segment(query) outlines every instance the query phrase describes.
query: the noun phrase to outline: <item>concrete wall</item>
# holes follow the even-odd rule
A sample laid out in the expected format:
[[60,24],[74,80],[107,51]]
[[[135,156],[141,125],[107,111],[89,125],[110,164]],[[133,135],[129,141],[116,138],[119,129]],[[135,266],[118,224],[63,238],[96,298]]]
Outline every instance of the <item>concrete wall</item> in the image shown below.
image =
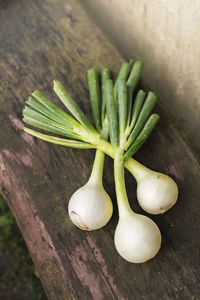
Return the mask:
[[82,0],[82,3],[89,9],[96,19],[125,56],[126,58],[143,59],[145,63],[143,78],[156,93],[160,97],[162,102],[179,121],[181,126],[184,128],[188,136],[190,136],[195,146],[200,150],[200,43],[200,0],[123,0]]

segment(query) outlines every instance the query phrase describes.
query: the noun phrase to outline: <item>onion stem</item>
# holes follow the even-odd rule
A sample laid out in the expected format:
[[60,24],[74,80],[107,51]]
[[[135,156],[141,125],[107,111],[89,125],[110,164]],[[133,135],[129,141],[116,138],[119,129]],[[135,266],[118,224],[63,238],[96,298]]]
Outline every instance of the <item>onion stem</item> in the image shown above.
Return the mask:
[[82,149],[92,149],[96,148],[96,147],[89,143],[79,141],[75,140],[71,140],[61,138],[48,135],[44,134],[41,133],[33,130],[29,128],[24,127],[23,130],[33,136],[45,141],[59,145],[75,148]]
[[128,199],[125,186],[124,173],[124,164],[122,155],[118,154],[120,155],[116,155],[114,161],[114,169],[115,187],[117,199],[118,208],[119,212],[119,217],[124,217],[127,213],[128,212],[132,211],[131,210]]
[[[23,130],[31,135],[41,139],[42,140],[56,144],[63,146],[64,146],[83,149],[94,149],[96,148],[100,150],[109,156],[114,159],[114,153],[111,144],[103,139],[100,140],[98,144],[92,144],[85,142],[81,142],[69,140],[61,138],[55,137],[40,133],[36,131],[29,128],[24,127]],[[140,180],[143,177],[148,173],[150,169],[149,169],[134,159],[130,158],[125,162],[125,166],[129,171],[136,179],[136,180]]]
[[102,151],[97,149],[95,155],[95,157],[91,174],[89,180],[90,183],[95,183],[99,185],[102,185],[103,172],[104,164],[105,155]]
[[129,171],[135,178],[138,182],[141,179],[149,173],[150,169],[145,166],[134,159],[133,158],[129,158],[125,163],[125,166]]

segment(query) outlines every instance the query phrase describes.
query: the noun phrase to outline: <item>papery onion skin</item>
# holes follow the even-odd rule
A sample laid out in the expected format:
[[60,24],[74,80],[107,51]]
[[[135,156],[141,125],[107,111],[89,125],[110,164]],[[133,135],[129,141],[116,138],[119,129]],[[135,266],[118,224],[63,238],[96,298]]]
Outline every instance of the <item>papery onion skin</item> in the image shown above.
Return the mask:
[[168,210],[176,203],[178,196],[178,189],[177,185],[173,179],[166,175],[158,172],[151,171],[143,177],[138,181],[137,192],[137,196],[139,204],[143,210],[151,214],[163,214]]
[[83,230],[89,231],[98,229],[102,227],[107,224],[111,217],[113,212],[113,207],[112,202],[102,185],[96,185],[88,183],[82,187],[75,192],[72,196],[69,202],[68,208],[68,212],[71,220],[76,226]]
[[119,254],[127,261],[133,263],[143,263],[151,259],[156,255],[159,250],[161,246],[161,235],[160,231],[158,227],[151,219],[147,217],[130,211],[128,215],[120,218],[116,229],[114,238],[115,246]]

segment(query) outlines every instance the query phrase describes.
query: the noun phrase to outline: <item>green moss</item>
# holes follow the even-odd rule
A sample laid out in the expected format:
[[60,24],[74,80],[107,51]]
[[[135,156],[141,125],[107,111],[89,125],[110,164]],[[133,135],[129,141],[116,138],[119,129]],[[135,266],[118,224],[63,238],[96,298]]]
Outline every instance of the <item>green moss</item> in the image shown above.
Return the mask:
[[71,298],[72,300],[76,300],[76,298],[72,295],[74,294],[71,294]]
[[0,298],[12,299],[19,298],[17,299],[41,300],[46,299],[45,294],[39,279],[35,276],[35,272],[33,263],[30,257],[25,244],[23,238],[9,209],[0,194]]

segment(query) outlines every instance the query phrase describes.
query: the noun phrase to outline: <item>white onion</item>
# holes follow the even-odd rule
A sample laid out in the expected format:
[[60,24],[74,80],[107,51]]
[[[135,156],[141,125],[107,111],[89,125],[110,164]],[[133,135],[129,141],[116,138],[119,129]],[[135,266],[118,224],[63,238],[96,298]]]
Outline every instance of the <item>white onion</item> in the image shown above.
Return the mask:
[[167,175],[152,171],[149,171],[147,175],[138,180],[137,192],[137,196],[139,204],[145,211],[151,214],[161,214],[165,212],[171,208],[176,202],[178,197],[178,189],[177,185],[174,180],[173,180]]
[[126,162],[126,166],[131,173],[132,173],[136,180],[138,185],[137,188],[137,196],[139,204],[146,212],[153,214],[161,214],[165,212],[171,208],[176,202],[178,197],[178,187],[174,180],[168,176],[164,174],[150,170],[150,169],[144,166],[135,160],[131,158]]
[[71,220],[75,225],[84,230],[88,230],[89,231],[98,229],[102,227],[107,224],[110,219],[112,215],[113,209],[112,201],[106,192],[101,184],[96,184],[88,182],[88,183],[76,191],[72,196],[69,202],[68,209],[69,215]]
[[142,263],[149,260],[155,256],[159,250],[161,245],[161,234],[159,229],[157,225],[149,218],[145,216],[133,212],[129,204],[129,203],[126,191],[124,176],[124,163],[120,156],[116,156],[114,162],[115,185],[119,214],[119,221],[115,231],[114,242],[115,242],[115,246],[119,254],[126,260],[133,263]]
[[102,227],[107,224],[111,217],[113,212],[113,207],[112,202],[109,196],[104,189],[102,181],[104,161],[105,154],[102,151],[98,150],[96,152],[92,170],[90,177],[87,183],[76,191],[72,196],[69,202],[68,206],[68,210],[69,216],[72,222],[78,227],[83,230],[89,231],[98,229]]
[[155,256],[159,250],[161,246],[161,236],[160,231],[157,225],[149,218],[145,216],[130,211],[127,215],[120,217],[115,233],[114,241],[117,250],[120,255],[126,260],[133,263],[141,263],[145,262],[149,260]]

